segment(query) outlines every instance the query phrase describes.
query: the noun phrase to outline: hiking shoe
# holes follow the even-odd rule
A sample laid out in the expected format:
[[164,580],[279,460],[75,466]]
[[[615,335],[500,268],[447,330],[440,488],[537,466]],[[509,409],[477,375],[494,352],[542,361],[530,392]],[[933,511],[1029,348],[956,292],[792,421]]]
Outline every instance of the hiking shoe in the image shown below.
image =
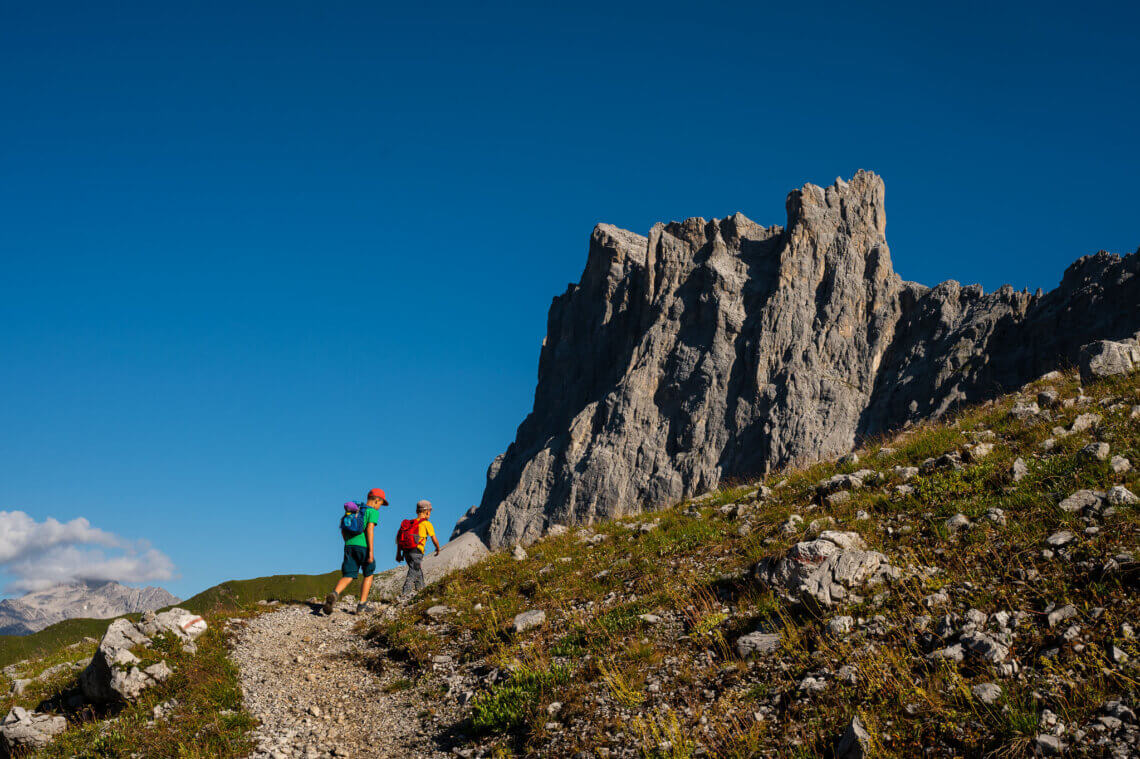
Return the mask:
[[361,615],[359,614],[368,613],[372,611],[372,606],[368,603],[361,603],[356,606],[356,614]]
[[322,607],[323,610],[326,615],[331,615],[338,599],[338,594],[335,592],[329,592],[326,596],[325,601]]

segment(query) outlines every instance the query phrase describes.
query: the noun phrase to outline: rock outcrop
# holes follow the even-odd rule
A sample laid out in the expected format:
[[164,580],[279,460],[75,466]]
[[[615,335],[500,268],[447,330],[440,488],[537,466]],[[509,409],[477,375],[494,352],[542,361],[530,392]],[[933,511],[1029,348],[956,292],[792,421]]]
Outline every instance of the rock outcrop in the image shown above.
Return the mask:
[[175,608],[159,614],[149,612],[136,624],[127,619],[118,619],[110,624],[87,668],[80,674],[79,681],[84,696],[92,702],[133,701],[144,690],[167,679],[173,673],[164,660],[145,667],[137,666],[143,662],[131,649],[138,647],[151,647],[153,636],[165,633],[173,636],[185,645],[192,646],[194,640],[206,630],[206,623],[201,617],[183,609]]
[[482,502],[459,521],[454,534],[475,530],[492,548],[535,540],[552,524],[580,524],[666,505],[716,486],[722,479],[755,476],[776,466],[843,455],[863,436],[943,414],[958,404],[993,397],[1063,365],[1077,364],[1081,346],[1094,340],[1130,338],[1140,327],[1140,254],[1123,257],[1101,253],[1075,261],[1053,292],[1033,295],[1006,286],[991,294],[950,281],[931,289],[902,279],[894,273],[885,236],[884,184],[877,175],[863,171],[824,189],[809,184],[787,196],[787,226],[762,227],[740,214],[710,221],[698,218],[654,226],[647,238],[604,224],[595,227],[582,280],[552,302],[532,412],[519,427],[515,441],[491,464]]
[[754,569],[753,576],[763,585],[770,588],[794,602],[810,601],[822,607],[829,607],[852,599],[853,591],[885,581],[898,579],[900,571],[891,565],[884,554],[868,550],[859,534],[854,532],[823,531],[817,539],[798,543],[791,548],[783,558],[762,560]]
[[12,708],[0,723],[0,755],[8,756],[43,748],[49,744],[55,736],[67,728],[66,718],[60,716],[30,712],[18,706]]

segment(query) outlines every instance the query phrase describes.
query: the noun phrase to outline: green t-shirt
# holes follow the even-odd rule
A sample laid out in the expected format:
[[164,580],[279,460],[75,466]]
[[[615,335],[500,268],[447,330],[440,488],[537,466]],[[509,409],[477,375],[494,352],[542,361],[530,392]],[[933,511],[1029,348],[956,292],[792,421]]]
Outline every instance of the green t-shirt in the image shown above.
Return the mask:
[[378,524],[378,510],[370,507],[364,507],[365,523],[365,531],[355,536],[346,539],[344,544],[355,546],[367,547],[367,536],[366,532],[368,524]]

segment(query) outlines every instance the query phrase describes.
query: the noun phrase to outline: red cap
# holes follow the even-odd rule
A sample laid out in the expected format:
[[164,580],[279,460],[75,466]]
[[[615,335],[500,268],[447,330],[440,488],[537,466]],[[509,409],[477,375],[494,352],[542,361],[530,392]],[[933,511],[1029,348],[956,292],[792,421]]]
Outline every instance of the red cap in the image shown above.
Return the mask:
[[381,500],[383,505],[389,505],[387,500],[386,495],[384,490],[379,488],[372,488],[368,493],[368,498],[372,498],[377,497]]

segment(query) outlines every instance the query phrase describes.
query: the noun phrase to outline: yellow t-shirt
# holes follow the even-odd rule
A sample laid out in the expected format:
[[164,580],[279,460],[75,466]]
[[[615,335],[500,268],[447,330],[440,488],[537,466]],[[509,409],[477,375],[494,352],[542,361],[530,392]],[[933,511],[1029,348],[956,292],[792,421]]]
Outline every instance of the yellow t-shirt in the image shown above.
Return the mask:
[[417,542],[419,549],[421,552],[425,551],[428,537],[435,537],[435,533],[433,525],[428,520],[422,520],[417,528],[418,534],[418,538]]

